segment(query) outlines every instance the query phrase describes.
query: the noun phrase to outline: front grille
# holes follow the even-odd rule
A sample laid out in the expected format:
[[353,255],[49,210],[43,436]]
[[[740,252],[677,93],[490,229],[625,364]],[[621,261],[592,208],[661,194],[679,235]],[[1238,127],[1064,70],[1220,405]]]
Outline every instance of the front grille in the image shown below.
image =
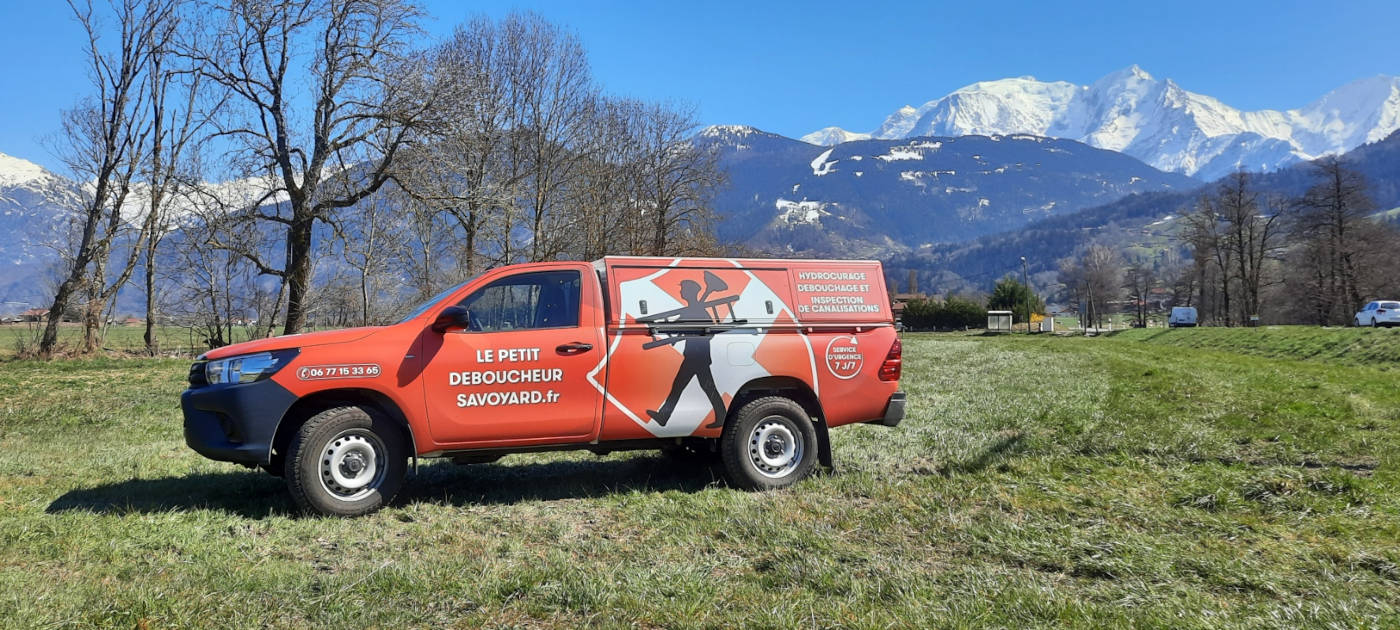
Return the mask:
[[200,387],[208,385],[205,368],[205,362],[196,362],[190,368],[188,376],[188,381],[191,387]]

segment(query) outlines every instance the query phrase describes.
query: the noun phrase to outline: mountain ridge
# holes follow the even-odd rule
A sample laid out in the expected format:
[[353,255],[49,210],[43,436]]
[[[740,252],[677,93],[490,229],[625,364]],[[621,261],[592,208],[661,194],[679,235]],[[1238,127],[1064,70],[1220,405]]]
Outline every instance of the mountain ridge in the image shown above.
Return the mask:
[[976,82],[916,107],[906,105],[891,113],[872,131],[865,135],[830,126],[801,138],[817,145],[863,135],[886,140],[929,135],[950,136],[1024,133],[1077,140],[1091,146],[1127,153],[1161,170],[1184,173],[1208,182],[1237,169],[1269,171],[1325,155],[1340,153],[1383,138],[1400,127],[1400,76],[1380,75],[1349,82],[1298,109],[1241,111],[1211,97],[1186,90],[1171,79],[1158,79],[1135,65],[1107,75],[1088,85],[1023,77]]
[[[936,294],[982,290],[1003,275],[1019,271],[1018,258],[1026,255],[1033,284],[1053,286],[1058,263],[1090,243],[1101,242],[1119,251],[1158,252],[1173,250],[1185,255],[1185,244],[1176,239],[1181,217],[1194,209],[1199,196],[1219,185],[1217,180],[1193,189],[1132,194],[1109,203],[1039,220],[1015,228],[958,243],[940,244],[886,257],[886,270],[893,278],[904,278],[911,270],[919,275],[919,286]],[[1343,164],[1365,177],[1369,195],[1382,210],[1377,216],[1386,215],[1385,209],[1400,207],[1400,130],[1381,140],[1368,143],[1337,157]],[[1293,197],[1301,195],[1315,183],[1308,163],[1298,163],[1271,173],[1252,175],[1250,185],[1256,191]]]
[[1192,188],[1199,183],[1181,174],[1165,173],[1124,154],[1091,147],[1075,141],[1020,134],[1001,136],[923,137],[894,140],[867,139],[823,147],[746,126],[708,127],[695,136],[698,143],[718,151],[721,165],[730,173],[730,186],[716,194],[715,207],[723,216],[718,229],[720,240],[782,255],[880,256],[932,243],[964,240],[1041,218],[1111,201],[1131,193]]

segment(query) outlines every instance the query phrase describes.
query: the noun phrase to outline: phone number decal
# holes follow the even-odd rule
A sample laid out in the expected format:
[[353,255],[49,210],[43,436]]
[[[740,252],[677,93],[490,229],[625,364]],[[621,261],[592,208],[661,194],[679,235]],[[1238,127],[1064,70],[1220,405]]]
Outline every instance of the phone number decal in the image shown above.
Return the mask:
[[347,378],[370,378],[377,377],[382,373],[379,364],[344,364],[340,365],[305,366],[298,369],[298,379],[303,380],[313,380]]

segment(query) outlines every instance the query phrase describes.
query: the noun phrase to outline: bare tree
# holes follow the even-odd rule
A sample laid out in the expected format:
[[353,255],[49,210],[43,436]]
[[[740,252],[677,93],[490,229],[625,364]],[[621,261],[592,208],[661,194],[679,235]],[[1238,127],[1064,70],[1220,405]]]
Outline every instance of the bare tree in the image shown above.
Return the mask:
[[[79,235],[67,274],[58,287],[38,349],[40,356],[51,356],[56,346],[59,323],[76,295],[85,294],[83,352],[96,351],[99,331],[110,301],[130,277],[146,236],[145,225],[133,235],[124,211],[135,214],[127,204],[140,167],[149,148],[150,125],[147,94],[142,89],[150,70],[152,54],[161,49],[162,25],[172,17],[173,5],[170,1],[119,0],[109,5],[116,31],[116,42],[110,49],[103,44],[99,21],[90,2],[70,5],[87,37],[87,61],[96,94],[65,114],[62,153],[66,165],[81,179],[89,182],[82,196]],[[108,269],[113,251],[121,244],[130,254],[113,269]]]
[[[287,288],[285,333],[296,333],[305,325],[313,263],[314,228],[317,222],[333,222],[337,213],[376,193],[392,176],[392,168],[400,150],[410,141],[418,121],[431,104],[406,97],[398,91],[396,77],[409,71],[404,54],[421,18],[419,9],[405,0],[236,0],[225,6],[210,7],[217,24],[209,46],[188,47],[184,52],[198,63],[201,73],[226,90],[238,107],[220,119],[219,136],[238,142],[237,152],[250,175],[274,175],[276,183],[259,201],[286,199],[274,209],[259,208],[238,216],[253,222],[275,224],[284,233],[285,255],[281,265],[221,242],[210,243],[248,257],[262,274],[279,277]],[[311,59],[301,73],[304,53]]]
[[638,196],[641,178],[638,172],[642,154],[638,124],[645,106],[638,101],[627,99],[602,99],[596,109],[590,132],[594,148],[580,172],[580,194],[575,206],[583,225],[576,248],[581,259],[594,259],[611,254],[640,254],[648,250],[645,220],[641,211],[642,203]]
[[1219,210],[1224,237],[1221,244],[1230,248],[1234,264],[1230,273],[1237,282],[1241,323],[1259,314],[1261,290],[1272,282],[1266,275],[1266,263],[1276,259],[1282,247],[1282,202],[1273,198],[1264,198],[1250,187],[1250,175],[1243,171],[1238,171],[1225,179],[1216,194],[1215,205]]
[[422,79],[410,83],[416,98],[437,103],[422,120],[423,141],[407,148],[398,178],[404,190],[426,209],[452,217],[462,232],[463,250],[460,257],[469,276],[477,271],[483,226],[499,209],[512,203],[512,193],[522,175],[510,176],[504,166],[509,133],[517,127],[516,112],[509,106],[508,97],[517,89],[509,82],[523,73],[511,70],[507,65],[526,61],[525,57],[506,48],[520,38],[506,36],[503,28],[487,18],[479,17],[456,29],[450,39],[432,50]]
[[1149,266],[1138,263],[1129,266],[1124,275],[1124,287],[1128,292],[1128,297],[1133,304],[1135,321],[1138,327],[1146,327],[1148,310],[1151,291],[1156,288],[1157,280],[1153,271]]
[[1292,235],[1305,251],[1300,262],[1307,268],[1314,289],[1315,313],[1321,323],[1341,323],[1349,320],[1363,302],[1359,268],[1366,234],[1372,223],[1368,218],[1376,208],[1366,193],[1366,182],[1360,174],[1347,168],[1335,156],[1314,161],[1313,172],[1316,182],[1298,202],[1298,215]]
[[1124,285],[1121,259],[1112,248],[1094,243],[1084,250],[1077,260],[1062,262],[1059,272],[1059,280],[1076,302],[1084,302],[1085,308],[1080,316],[1086,327],[1102,327],[1104,317],[1111,303],[1119,299]]
[[386,195],[379,195],[362,202],[357,208],[358,212],[353,221],[348,222],[343,233],[345,258],[348,264],[356,273],[353,282],[358,299],[358,325],[369,325],[380,322],[377,300],[382,279],[389,273],[392,260],[391,244],[400,240],[394,215],[395,209]]
[[414,301],[421,301],[436,294],[450,283],[443,278],[442,270],[450,258],[445,251],[450,245],[446,236],[450,233],[451,225],[445,225],[440,212],[421,206],[408,205],[406,211],[400,212],[396,218],[399,224],[394,230],[402,236],[397,239],[394,254],[398,267],[405,276]]
[[1213,305],[1213,319],[1229,325],[1233,323],[1232,301],[1233,287],[1230,281],[1234,265],[1235,249],[1230,241],[1230,235],[1225,226],[1226,221],[1221,199],[1219,195],[1204,195],[1198,200],[1195,210],[1184,217],[1185,225],[1181,236],[1190,247],[1199,278],[1200,306]]
[[[589,125],[598,100],[584,49],[576,36],[532,13],[512,14],[502,23],[511,86],[509,102],[516,125],[509,141],[512,180],[517,181],[521,223],[528,236],[519,248],[529,261],[552,260],[569,249],[576,233],[576,213],[570,212],[578,190],[571,185],[590,156]],[[502,236],[511,241],[514,235],[508,232]]]
[[257,270],[243,257],[228,250],[207,247],[205,243],[211,238],[227,238],[217,233],[228,225],[209,219],[220,216],[224,206],[206,190],[204,195],[192,196],[187,200],[194,212],[180,219],[180,229],[167,254],[173,262],[158,272],[168,303],[162,306],[168,316],[191,330],[191,344],[195,347],[217,348],[235,342],[235,331],[248,326],[250,313],[257,313],[258,302],[264,298],[266,291],[259,288]]
[[200,108],[201,76],[187,67],[175,65],[179,59],[175,56],[176,31],[183,25],[183,15],[175,11],[159,27],[159,35],[152,41],[151,67],[147,77],[151,126],[150,148],[142,175],[147,204],[142,230],[147,236],[142,256],[145,287],[145,325],[144,340],[147,353],[154,355],[159,346],[155,332],[158,321],[157,288],[157,269],[161,244],[172,226],[171,207],[190,195],[190,188],[201,184],[198,154],[208,116],[219,108],[220,102],[207,103],[208,111]]
[[637,131],[642,149],[637,172],[639,183],[636,196],[650,223],[650,245],[648,253],[654,255],[702,253],[706,245],[695,240],[708,232],[713,217],[710,195],[726,181],[714,151],[699,147],[690,141],[698,125],[691,113],[663,105],[652,105],[641,109],[641,121]]

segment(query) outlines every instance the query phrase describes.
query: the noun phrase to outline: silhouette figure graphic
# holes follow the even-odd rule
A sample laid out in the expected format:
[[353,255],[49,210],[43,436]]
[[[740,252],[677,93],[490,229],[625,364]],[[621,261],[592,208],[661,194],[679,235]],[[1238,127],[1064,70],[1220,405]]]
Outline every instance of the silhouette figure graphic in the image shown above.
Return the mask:
[[[683,342],[683,360],[673,381],[671,389],[660,409],[647,411],[648,416],[660,426],[665,426],[675,409],[681,395],[692,379],[696,380],[714,408],[715,420],[704,428],[718,428],[723,426],[725,418],[724,400],[717,390],[711,369],[712,363],[709,334],[702,333],[665,339],[660,345]],[[687,305],[664,314],[686,322],[699,321],[716,322],[710,310],[713,304],[704,302],[711,291],[707,291],[705,296],[700,296],[701,288],[699,283],[684,279],[680,284],[680,294]]]

